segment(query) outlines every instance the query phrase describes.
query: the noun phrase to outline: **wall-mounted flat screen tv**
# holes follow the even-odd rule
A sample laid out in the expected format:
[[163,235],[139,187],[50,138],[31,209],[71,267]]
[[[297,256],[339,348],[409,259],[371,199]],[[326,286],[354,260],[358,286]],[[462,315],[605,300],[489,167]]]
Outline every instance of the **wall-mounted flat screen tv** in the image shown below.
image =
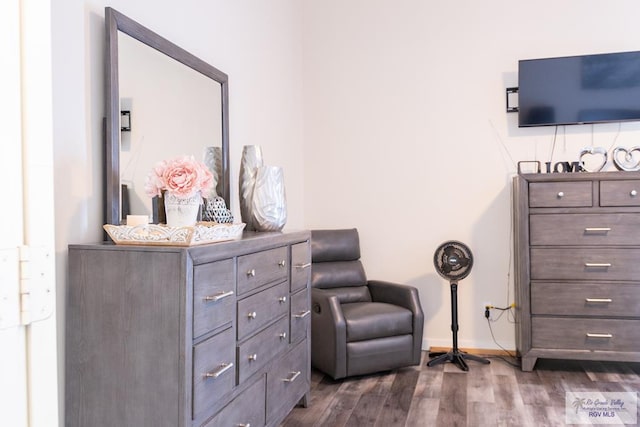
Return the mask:
[[640,121],[640,52],[616,53],[524,60],[519,61],[519,86],[518,93],[519,127],[634,121]]

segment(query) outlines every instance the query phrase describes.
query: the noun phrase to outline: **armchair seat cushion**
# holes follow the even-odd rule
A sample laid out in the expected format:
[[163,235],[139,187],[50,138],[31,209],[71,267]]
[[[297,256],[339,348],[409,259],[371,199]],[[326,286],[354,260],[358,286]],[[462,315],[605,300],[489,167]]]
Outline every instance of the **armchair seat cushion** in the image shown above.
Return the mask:
[[346,342],[353,342],[388,337],[413,333],[413,313],[409,310],[405,308],[385,303],[375,302],[357,302],[355,303],[341,304],[342,312],[344,316],[346,324]]

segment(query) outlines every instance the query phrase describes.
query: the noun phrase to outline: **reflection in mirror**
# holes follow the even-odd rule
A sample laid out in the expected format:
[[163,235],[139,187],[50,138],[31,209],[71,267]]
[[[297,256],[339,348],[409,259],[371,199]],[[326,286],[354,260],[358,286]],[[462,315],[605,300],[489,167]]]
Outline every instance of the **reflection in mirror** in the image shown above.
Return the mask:
[[[106,56],[107,92],[105,171],[105,224],[120,224],[125,213],[154,215],[151,199],[143,191],[147,174],[157,162],[183,155],[192,155],[199,160],[218,165],[216,192],[230,207],[228,141],[228,78],[226,74],[108,6],[105,10],[107,42]],[[121,111],[129,111],[130,130],[121,130]]]
[[[192,156],[201,161],[205,161],[206,152],[211,152],[213,147],[222,148],[221,84],[149,47],[119,31],[118,37],[119,57],[119,87],[121,110],[130,112],[130,131],[121,131],[120,162],[120,181],[123,186],[123,200],[128,200],[129,210],[123,203],[122,216],[128,214],[154,216],[151,199],[144,191],[146,177],[151,169],[157,162],[185,155]],[[213,171],[216,178],[218,171]],[[216,193],[222,189],[217,188]]]

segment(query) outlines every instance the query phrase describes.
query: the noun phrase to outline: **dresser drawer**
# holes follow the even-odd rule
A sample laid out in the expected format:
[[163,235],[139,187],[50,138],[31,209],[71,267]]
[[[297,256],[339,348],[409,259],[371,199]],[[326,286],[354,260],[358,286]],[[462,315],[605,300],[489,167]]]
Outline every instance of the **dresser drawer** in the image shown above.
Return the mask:
[[600,206],[640,206],[640,180],[616,180],[614,181],[602,181],[600,184]]
[[287,315],[272,325],[238,346],[238,355],[237,353],[239,382],[244,381],[261,368],[278,354],[284,350],[288,346],[289,326],[289,320]]
[[241,340],[258,330],[275,319],[289,312],[289,286],[287,282],[284,282],[246,298],[238,301],[238,313],[237,328],[238,340]]
[[563,283],[533,282],[531,286],[531,314],[597,316],[606,317],[640,317],[640,285],[633,284],[595,283]]
[[[193,419],[197,418],[200,414],[217,401],[219,397],[231,391],[235,385],[235,376],[236,370],[234,364],[234,336],[232,327],[194,346],[193,353]],[[162,371],[157,374],[162,375]]]
[[227,406],[205,425],[205,427],[219,427],[223,426],[227,427],[248,426],[265,426],[265,378],[263,374],[256,382],[230,402]]
[[287,264],[288,254],[288,247],[281,247],[238,257],[238,269],[237,273],[238,281],[238,293],[242,294],[272,282],[282,280],[288,278],[288,268]]
[[309,388],[309,356],[306,342],[301,342],[283,358],[278,361],[267,375],[267,417],[270,419],[278,419],[288,413],[292,407],[296,404]]
[[579,245],[583,246],[596,245],[640,245],[640,215],[635,214],[537,214],[530,216],[530,239],[531,245]]
[[305,288],[310,279],[311,264],[309,243],[307,242],[292,245],[292,249],[291,282],[291,291],[293,292],[299,289]]
[[531,270],[531,280],[575,280],[630,281],[637,280],[640,276],[640,249],[590,248],[531,248],[530,252]]
[[230,259],[194,266],[193,331],[193,337],[196,338],[230,321],[235,317],[235,277],[233,260]]
[[556,349],[595,350],[618,351],[640,351],[640,320],[601,319],[579,318],[565,318],[543,317],[534,316],[532,320],[532,347]]
[[291,296],[291,331],[290,342],[293,343],[305,337],[307,329],[310,323],[311,316],[310,311],[309,293],[306,288],[301,291]]
[[555,182],[529,183],[529,206],[533,208],[538,207],[589,207],[593,205],[592,185],[592,181],[583,181],[579,182]]

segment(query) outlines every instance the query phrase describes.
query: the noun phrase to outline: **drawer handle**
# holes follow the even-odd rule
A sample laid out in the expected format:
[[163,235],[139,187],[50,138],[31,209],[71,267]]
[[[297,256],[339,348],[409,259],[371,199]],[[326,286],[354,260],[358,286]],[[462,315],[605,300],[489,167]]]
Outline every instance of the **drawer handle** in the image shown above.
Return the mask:
[[302,318],[303,318],[310,314],[310,310],[307,310],[305,311],[294,315],[294,317],[299,319]]
[[286,295],[278,298],[279,303],[286,303],[287,299]]
[[587,298],[584,300],[588,303],[611,303],[613,299],[609,298]]
[[637,196],[638,193],[637,190],[633,190],[630,192],[630,196],[633,197]]
[[585,233],[590,233],[588,232],[597,233],[606,233],[612,230],[611,229],[610,227],[589,227],[584,229]]
[[206,296],[202,299],[206,302],[215,302],[227,297],[234,295],[234,291],[224,291],[214,295],[210,296]]
[[282,260],[278,262],[278,266],[281,267],[285,267],[286,265],[286,260]]
[[297,264],[295,267],[295,268],[300,269],[305,269],[311,266],[311,263],[307,263],[303,264]]
[[247,317],[250,319],[255,319],[257,317],[257,313],[254,311],[249,313],[248,312]]
[[284,382],[288,382],[290,383],[296,380],[301,373],[301,371],[297,371],[295,372],[290,372],[291,376],[288,378],[283,379]]
[[287,335],[287,333],[285,332],[283,332],[279,334],[279,337],[281,340],[286,339]]
[[251,424],[249,423],[245,423],[247,424],[236,424],[236,427],[251,427]]
[[248,360],[251,362],[252,361],[256,361],[258,356],[258,355],[254,353],[254,354],[248,356]]
[[613,338],[613,335],[609,333],[588,333],[585,335],[589,338],[602,338],[606,339]]
[[564,192],[561,191],[557,193],[557,198],[561,198],[564,197]]
[[234,366],[234,364],[230,362],[231,363],[225,363],[221,364],[217,370],[212,372],[208,372],[204,374],[205,379],[206,378],[211,378],[215,379],[222,375],[225,372],[230,369]]
[[588,262],[583,265],[587,268],[607,268],[612,267],[612,264],[610,263],[588,263]]
[[254,277],[256,276],[256,272],[255,269],[250,269],[252,270],[247,271],[247,273],[246,273],[248,277]]

